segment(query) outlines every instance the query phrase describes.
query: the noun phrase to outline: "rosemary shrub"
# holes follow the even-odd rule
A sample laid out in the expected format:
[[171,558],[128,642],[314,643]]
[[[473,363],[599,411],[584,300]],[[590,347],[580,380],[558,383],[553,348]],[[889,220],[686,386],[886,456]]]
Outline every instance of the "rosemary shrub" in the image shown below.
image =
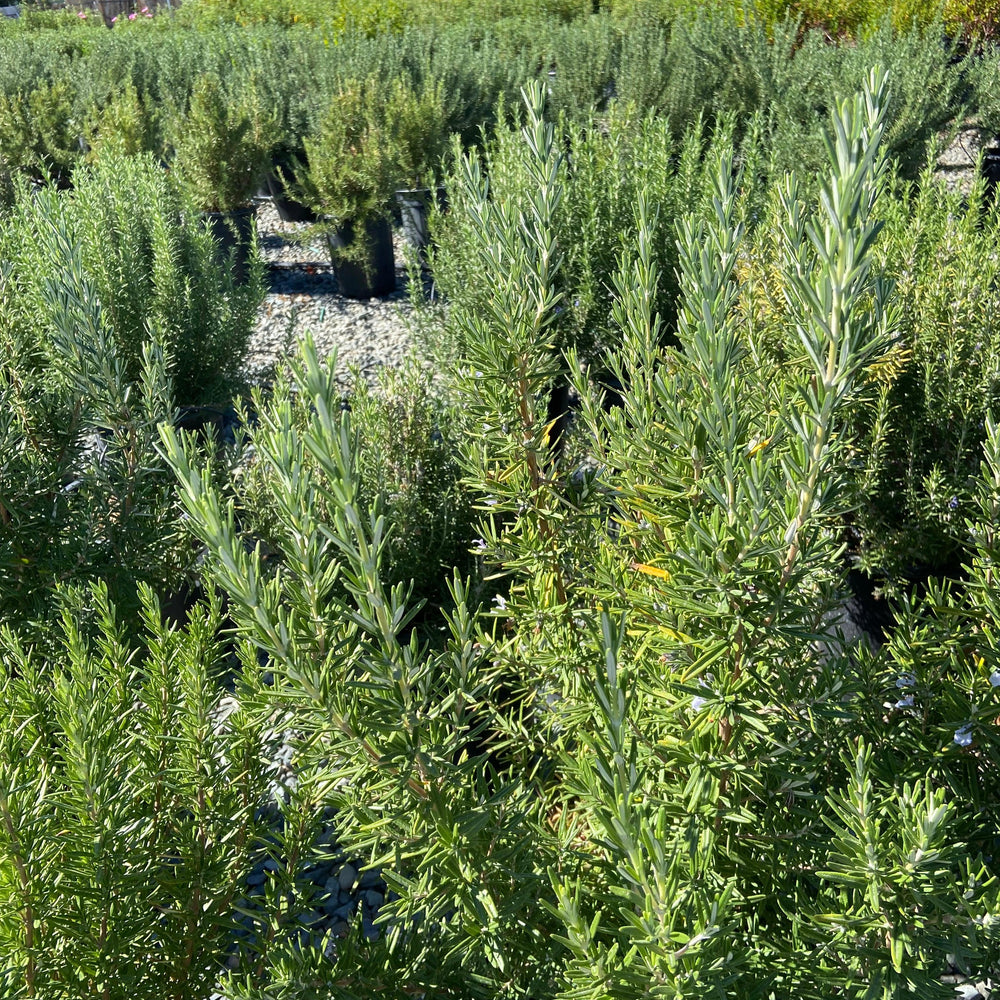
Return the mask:
[[807,210],[791,177],[779,191],[776,237],[785,303],[798,349],[776,379],[760,362],[762,326],[741,314],[739,186],[730,157],[719,156],[712,198],[680,227],[680,293],[676,347],[664,346],[663,318],[655,308],[659,277],[652,241],[654,206],[638,201],[636,239],[614,285],[623,346],[607,360],[623,389],[623,406],[606,413],[582,365],[571,356],[592,463],[571,475],[553,459],[543,402],[551,373],[561,251],[551,217],[561,194],[558,150],[542,122],[537,91],[524,132],[524,156],[538,183],[517,205],[494,203],[469,162],[466,177],[488,294],[469,316],[455,383],[471,418],[465,458],[468,481],[482,497],[484,561],[510,585],[497,599],[489,655],[520,680],[521,706],[535,713],[532,749],[552,766],[552,818],[571,851],[550,874],[556,901],[542,904],[563,921],[570,959],[559,974],[557,996],[630,997],[650,990],[670,996],[848,996],[949,995],[939,978],[951,959],[970,976],[996,967],[996,892],[991,831],[982,829],[983,799],[996,787],[997,729],[976,722],[997,705],[991,653],[957,653],[956,636],[976,627],[942,591],[902,621],[887,656],[846,647],[831,617],[844,583],[840,526],[852,503],[849,427],[870,375],[899,335],[890,287],[873,268],[884,183],[885,81],[871,76],[863,94],[835,115],[818,213]]
[[161,589],[176,585],[187,558],[174,526],[176,509],[164,463],[155,455],[156,424],[170,415],[173,403],[167,348],[154,337],[143,344],[139,359],[129,358],[116,343],[92,282],[87,278],[80,249],[54,212],[37,233],[36,249],[51,261],[50,270],[33,276],[41,280],[33,302],[45,324],[44,340],[39,340],[17,311],[19,273],[6,261],[0,274],[0,499],[0,607],[8,623],[50,619],[53,588],[62,583],[102,580],[122,610],[136,610],[136,585],[140,580]]
[[255,854],[264,851],[259,810],[268,793],[268,738],[257,717],[243,707],[254,698],[244,682],[236,683],[240,706],[220,719],[221,611],[217,596],[191,614],[182,632],[165,626],[152,591],[142,587],[143,629],[130,635],[116,618],[104,587],[63,593],[63,611],[52,661],[6,625],[0,631],[4,714],[0,730],[0,987],[9,998],[139,997],[189,999],[210,996],[233,939],[234,914]]
[[198,208],[206,212],[229,212],[248,205],[267,168],[271,148],[278,135],[278,124],[273,113],[263,105],[253,80],[244,77],[238,98],[227,94],[221,79],[204,73],[195,82],[187,108],[178,111],[170,128],[170,143],[174,151],[173,167]]
[[[65,595],[56,653],[32,628],[0,630],[6,712],[0,722],[0,948],[11,996],[282,996],[501,998],[878,998],[954,996],[944,972],[986,977],[1000,961],[995,816],[999,812],[1000,610],[994,576],[1000,503],[1000,428],[985,413],[983,463],[968,492],[969,573],[962,590],[940,584],[906,606],[889,643],[879,650],[845,640],[833,614],[844,589],[841,528],[853,505],[858,416],[905,329],[891,283],[878,269],[886,186],[887,79],[872,72],[860,94],[836,108],[816,204],[787,176],[774,197],[771,268],[752,269],[745,223],[752,190],[723,143],[709,153],[699,194],[678,214],[674,313],[661,314],[660,204],[641,195],[610,279],[615,348],[594,356],[621,387],[614,409],[560,325],[571,310],[558,216],[571,176],[536,85],[528,90],[518,169],[531,181],[500,201],[475,155],[459,158],[455,210],[470,213],[465,237],[485,289],[456,308],[457,347],[448,372],[464,486],[480,512],[475,553],[498,590],[487,604],[474,582],[454,573],[437,631],[422,623],[411,586],[387,572],[393,531],[406,529],[405,513],[367,488],[358,435],[334,368],[306,340],[284,386],[238,443],[234,485],[223,484],[212,456],[164,422],[160,450],[174,471],[190,535],[204,548],[205,599],[183,627],[165,627],[149,590],[142,589],[143,631],[125,635],[102,588]],[[326,821],[344,853],[380,870],[391,891],[371,937],[358,925],[333,942],[302,939],[299,920],[311,901],[295,887]],[[233,972],[222,969],[247,864],[267,850],[279,869]],[[580,401],[575,430],[585,464],[553,446],[549,399],[554,375],[569,371]],[[268,734],[280,726],[295,744],[295,782],[268,789]],[[234,711],[222,724],[220,673],[228,647],[238,657]],[[248,496],[267,503],[268,547],[249,532]],[[255,815],[274,790],[283,829],[264,835]],[[783,299],[779,317],[757,309],[772,270]],[[766,363],[781,333],[794,338],[780,368]],[[75,321],[94,296],[62,294]],[[77,369],[101,358],[77,349]],[[225,599],[227,646],[218,639]]]
[[[342,850],[379,868],[396,898],[382,909],[384,932],[380,940],[360,946],[360,927],[337,949],[336,962],[312,966],[345,997],[422,992],[453,996],[497,996],[497,970],[516,983],[546,982],[555,925],[534,903],[545,889],[544,866],[557,861],[556,840],[546,823],[538,766],[502,729],[523,732],[525,723],[507,715],[492,666],[477,638],[476,615],[468,600],[469,585],[456,574],[441,637],[432,645],[410,628],[417,610],[406,585],[385,583],[381,571],[390,528],[380,510],[363,508],[349,411],[340,409],[335,370],[308,343],[292,369],[293,386],[310,405],[307,423],[300,425],[286,396],[264,414],[251,439],[257,460],[269,468],[279,558],[245,545],[235,503],[226,500],[190,447],[164,427],[164,449],[177,472],[190,527],[208,549],[208,575],[226,593],[236,633],[261,649],[274,679],[270,703],[285,711],[299,739],[299,786],[313,789],[315,804],[335,807],[334,827]],[[297,959],[287,951],[271,971],[290,990],[305,958]]]
[[4,290],[9,316],[45,354],[52,314],[42,295],[47,282],[57,280],[65,265],[61,251],[49,236],[55,226],[65,231],[65,240],[77,248],[82,273],[98,298],[104,322],[129,378],[139,378],[142,345],[152,337],[163,345],[177,405],[225,401],[241,389],[242,369],[258,307],[264,296],[262,263],[256,258],[246,285],[235,283],[229,269],[214,259],[214,243],[191,205],[185,202],[153,155],[129,156],[111,150],[77,171],[73,192],[19,190],[15,211],[0,221],[0,256],[11,263],[12,272]]

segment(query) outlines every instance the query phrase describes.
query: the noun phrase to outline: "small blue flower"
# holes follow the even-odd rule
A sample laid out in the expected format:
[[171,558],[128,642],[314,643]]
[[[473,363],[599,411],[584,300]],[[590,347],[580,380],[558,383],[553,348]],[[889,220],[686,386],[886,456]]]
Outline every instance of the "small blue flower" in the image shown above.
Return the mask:
[[692,697],[691,706],[692,711],[697,712],[701,711],[707,703],[706,699],[700,696]]
[[498,610],[503,611],[507,609],[507,603],[505,598],[501,595],[495,595],[493,600],[496,605]]
[[473,541],[472,549],[477,553],[481,554],[485,553],[487,549],[487,544],[484,539],[478,538]]
[[973,739],[971,723],[966,723],[957,730],[954,736],[954,742],[958,745],[964,747],[971,745]]
[[897,677],[895,684],[897,688],[903,688],[916,685],[916,676],[911,672],[906,672]]
[[914,695],[910,694],[902,698],[895,703],[895,708],[899,709],[911,707],[914,705]]
[[949,509],[954,510],[959,506],[959,502],[957,496],[952,496],[948,503]]
[[995,670],[991,675],[989,679],[991,686],[996,687],[1000,687],[1000,670]]

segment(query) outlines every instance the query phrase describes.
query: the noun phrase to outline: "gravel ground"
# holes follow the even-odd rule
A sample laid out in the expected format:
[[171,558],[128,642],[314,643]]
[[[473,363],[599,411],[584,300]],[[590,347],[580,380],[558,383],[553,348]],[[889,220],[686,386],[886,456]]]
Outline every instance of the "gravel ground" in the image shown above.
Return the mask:
[[260,313],[250,352],[249,367],[252,376],[261,377],[299,336],[310,330],[322,355],[336,349],[339,368],[345,373],[355,365],[365,377],[371,379],[379,366],[400,364],[408,346],[407,318],[411,310],[405,261],[407,252],[398,229],[394,234],[397,288],[390,296],[363,301],[340,296],[326,243],[321,239],[295,240],[306,228],[303,224],[282,222],[269,200],[258,202],[258,232],[264,257],[268,263],[269,290]]
[[985,146],[987,150],[987,160],[986,169],[988,175],[990,153],[995,147],[995,137],[973,123],[966,123],[958,131],[954,139],[941,153],[935,166],[935,173],[944,180],[949,190],[959,190],[962,194],[967,195],[975,179],[975,164],[980,153]]

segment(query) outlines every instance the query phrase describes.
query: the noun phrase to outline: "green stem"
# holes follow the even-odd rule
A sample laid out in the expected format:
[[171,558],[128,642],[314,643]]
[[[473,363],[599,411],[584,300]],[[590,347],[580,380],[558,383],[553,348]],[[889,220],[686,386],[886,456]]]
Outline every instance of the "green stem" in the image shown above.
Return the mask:
[[35,939],[35,916],[33,907],[30,901],[30,878],[24,860],[20,841],[17,835],[9,809],[9,803],[5,792],[0,788],[0,817],[12,848],[12,857],[25,903],[22,913],[22,921],[24,926],[26,959],[25,977],[26,997],[35,997],[36,966],[34,957]]

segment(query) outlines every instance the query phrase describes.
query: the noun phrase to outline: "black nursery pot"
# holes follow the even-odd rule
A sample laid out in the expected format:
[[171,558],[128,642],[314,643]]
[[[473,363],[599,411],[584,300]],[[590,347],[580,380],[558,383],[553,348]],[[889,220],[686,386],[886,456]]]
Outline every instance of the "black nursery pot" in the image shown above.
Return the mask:
[[410,245],[422,253],[426,250],[430,242],[428,226],[428,218],[432,203],[436,202],[439,210],[444,211],[448,208],[445,188],[439,187],[435,189],[424,188],[400,190],[395,192],[396,201],[400,211],[402,229],[404,237]]
[[221,262],[228,262],[232,254],[234,279],[241,284],[249,277],[251,255],[253,250],[253,229],[256,216],[256,207],[250,206],[226,212],[207,212],[202,215],[209,223],[211,231],[217,245],[217,259]]
[[267,175],[265,181],[268,192],[281,220],[285,222],[292,222],[313,223],[317,221],[317,216],[308,206],[288,196],[288,184],[291,177],[291,167],[288,162],[279,160],[275,162],[273,169]]
[[[395,267],[391,226],[388,219],[382,216],[367,219],[362,230],[357,231],[353,221],[346,221],[333,233],[328,236],[334,273],[337,277],[340,293],[349,298],[364,299],[389,295],[396,288]],[[345,257],[345,251],[351,255]]]

